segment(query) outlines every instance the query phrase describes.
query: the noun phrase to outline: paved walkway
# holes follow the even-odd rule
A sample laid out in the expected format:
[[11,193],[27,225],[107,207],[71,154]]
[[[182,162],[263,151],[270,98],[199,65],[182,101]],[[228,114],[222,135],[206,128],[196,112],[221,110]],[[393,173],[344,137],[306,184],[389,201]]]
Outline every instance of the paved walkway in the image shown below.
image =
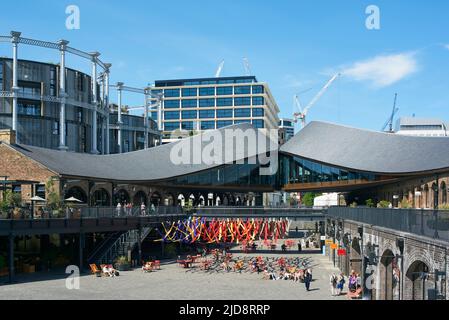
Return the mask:
[[[262,279],[262,274],[252,273],[217,272],[211,273],[206,273],[198,268],[184,269],[173,263],[162,265],[161,270],[149,273],[143,273],[140,269],[121,273],[120,277],[110,278],[85,275],[80,278],[80,290],[70,290],[66,288],[66,275],[62,273],[56,274],[36,274],[20,276],[17,283],[10,285],[0,285],[0,299],[49,299],[53,300],[100,299],[124,299],[159,299],[163,300],[186,299],[190,300],[203,299],[207,300],[212,299],[221,300],[230,299],[241,300],[245,299],[254,300],[303,300],[346,299],[346,296],[334,297],[330,296],[329,275],[333,272],[338,272],[332,265],[328,258],[320,254],[306,253],[300,254],[290,253],[288,257],[301,257],[310,259],[314,280],[311,284],[311,291],[307,292],[303,283],[296,283],[286,280],[275,281]],[[264,253],[263,256],[270,257],[280,257],[282,253]],[[260,255],[260,253],[246,255],[250,256]],[[245,255],[240,252],[233,255]]]

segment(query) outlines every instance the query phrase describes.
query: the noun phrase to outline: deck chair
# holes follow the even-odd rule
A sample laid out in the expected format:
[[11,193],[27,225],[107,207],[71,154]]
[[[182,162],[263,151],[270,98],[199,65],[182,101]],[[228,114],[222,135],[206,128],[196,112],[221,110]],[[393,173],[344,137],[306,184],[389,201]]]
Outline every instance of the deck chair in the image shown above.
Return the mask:
[[102,271],[97,268],[96,264],[90,264],[91,273],[97,276],[97,277],[101,277],[102,275]]

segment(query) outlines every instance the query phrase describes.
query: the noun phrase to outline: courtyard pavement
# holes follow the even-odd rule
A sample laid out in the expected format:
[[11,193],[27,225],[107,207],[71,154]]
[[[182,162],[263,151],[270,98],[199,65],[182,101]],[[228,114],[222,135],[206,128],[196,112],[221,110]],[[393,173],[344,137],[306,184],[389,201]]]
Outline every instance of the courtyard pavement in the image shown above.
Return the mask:
[[43,299],[48,300],[123,300],[134,299],[157,300],[311,300],[346,299],[346,296],[334,297],[330,295],[329,274],[339,272],[326,257],[318,253],[265,253],[244,254],[239,252],[234,252],[234,256],[253,256],[276,257],[283,256],[309,258],[314,280],[311,284],[311,291],[307,292],[303,283],[296,283],[292,281],[284,280],[275,281],[262,279],[262,274],[253,273],[217,272],[207,273],[196,267],[189,269],[182,269],[176,262],[163,263],[160,270],[149,273],[144,273],[139,269],[120,273],[119,277],[110,278],[106,277],[96,277],[92,275],[83,275],[80,279],[80,289],[74,289],[70,290],[66,288],[66,275],[62,272],[53,274],[43,273],[21,275],[17,276],[17,284],[0,284],[0,299],[17,300]]

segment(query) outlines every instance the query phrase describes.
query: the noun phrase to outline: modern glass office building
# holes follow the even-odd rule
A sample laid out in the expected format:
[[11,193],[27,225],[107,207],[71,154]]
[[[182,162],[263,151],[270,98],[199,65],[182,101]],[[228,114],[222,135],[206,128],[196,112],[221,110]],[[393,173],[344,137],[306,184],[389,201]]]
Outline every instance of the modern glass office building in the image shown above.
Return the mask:
[[243,76],[239,77],[230,77],[172,80],[160,80],[155,82],[154,86],[150,88],[152,94],[163,94],[163,101],[160,114],[154,109],[151,113],[152,118],[157,121],[160,119],[163,132],[163,142],[170,142],[173,132],[177,130],[196,131],[202,131],[216,129],[235,124],[244,123],[250,123],[257,128],[277,129],[279,120],[278,115],[279,109],[266,83],[260,82],[253,76]]

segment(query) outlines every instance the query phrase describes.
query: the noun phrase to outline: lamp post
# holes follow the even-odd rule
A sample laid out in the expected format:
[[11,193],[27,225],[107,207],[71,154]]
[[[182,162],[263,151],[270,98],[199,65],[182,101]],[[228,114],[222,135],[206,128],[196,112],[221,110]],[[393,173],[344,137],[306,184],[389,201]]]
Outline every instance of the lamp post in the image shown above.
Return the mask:
[[393,195],[393,208],[398,208],[399,206],[399,195]]
[[396,245],[400,252],[400,255],[396,255],[396,257],[401,259],[401,268],[400,272],[401,272],[400,276],[399,295],[399,300],[402,300],[403,298],[403,292],[404,272],[404,239],[402,238],[397,238],[396,241]]
[[364,247],[363,230],[363,226],[359,226],[357,230],[360,236],[361,242],[360,246],[361,256],[361,277],[362,287],[362,291],[365,295],[366,290],[365,289],[365,260]]
[[439,184],[438,175],[436,178],[436,184],[435,182],[432,186],[434,194],[434,223],[435,221],[434,227],[435,229],[434,234],[434,238],[437,239],[439,238],[438,229],[438,212],[439,194]]

